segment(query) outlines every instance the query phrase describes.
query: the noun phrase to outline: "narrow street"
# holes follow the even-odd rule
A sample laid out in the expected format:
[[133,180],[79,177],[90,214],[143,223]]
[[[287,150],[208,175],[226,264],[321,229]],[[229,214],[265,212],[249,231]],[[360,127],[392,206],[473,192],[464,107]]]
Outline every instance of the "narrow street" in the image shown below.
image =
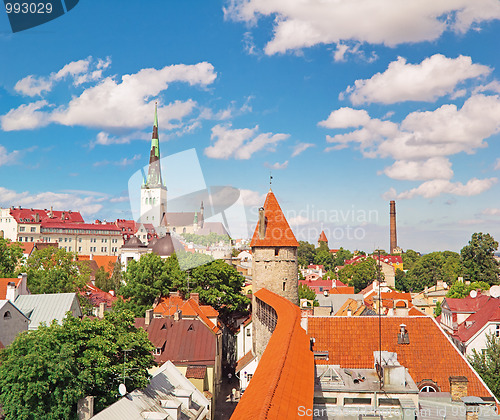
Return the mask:
[[[237,401],[232,402],[231,399],[232,389],[234,388],[238,390],[238,379],[233,376],[230,380],[225,376],[221,385],[221,389],[218,400],[216,401],[215,420],[226,420],[230,418],[237,404]],[[238,391],[237,395],[240,393]]]

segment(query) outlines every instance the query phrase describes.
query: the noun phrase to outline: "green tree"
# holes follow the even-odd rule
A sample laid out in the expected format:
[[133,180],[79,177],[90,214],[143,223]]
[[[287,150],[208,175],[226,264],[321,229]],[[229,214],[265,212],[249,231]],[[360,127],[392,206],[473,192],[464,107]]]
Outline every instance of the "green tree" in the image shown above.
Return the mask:
[[224,321],[228,320],[231,312],[238,311],[246,311],[250,302],[248,298],[241,293],[242,288],[244,284],[244,279],[234,267],[221,260],[216,260],[212,262],[192,269],[189,278],[189,292],[199,293],[200,302],[211,306],[220,312],[221,317]]
[[344,265],[345,261],[350,259],[354,256],[353,255],[350,251],[340,247],[340,248],[334,256],[334,263],[333,261],[334,267],[335,267]]
[[231,240],[228,235],[219,235],[213,232],[212,232],[207,235],[199,235],[187,233],[181,234],[187,242],[192,242],[198,245],[207,246],[215,244],[222,242],[226,244],[229,244]]
[[406,292],[410,291],[409,290],[408,283],[407,285],[406,273],[402,270],[398,268],[395,273],[395,286],[396,290]]
[[452,285],[461,272],[460,258],[459,254],[449,251],[443,252],[434,252],[418,258],[413,266],[406,274],[406,290],[416,292],[423,290],[424,288],[436,285],[438,281],[442,281]]
[[498,243],[493,237],[488,234],[478,233],[474,233],[468,244],[460,252],[462,264],[464,268],[464,277],[472,282],[479,281],[484,281],[491,285],[499,283],[499,277],[500,271],[499,266],[494,257],[494,253],[498,248]]
[[438,317],[442,312],[441,303],[442,302],[438,301],[436,302],[436,306],[434,310],[434,317]]
[[475,290],[479,289],[484,290],[489,290],[490,286],[487,282],[474,282],[467,285],[461,281],[456,281],[450,288],[446,295],[447,298],[464,298],[468,296],[472,290]]
[[495,336],[493,333],[487,336],[486,349],[482,352],[477,352],[474,348],[472,351],[472,355],[468,357],[470,363],[496,397],[498,399],[500,399],[500,338]]
[[414,265],[420,257],[420,254],[413,250],[409,249],[401,255],[403,262],[403,268],[408,271],[412,269]]
[[298,260],[298,264],[301,266],[306,267],[310,264],[314,263],[316,253],[315,246],[305,241],[299,241],[299,245],[297,250]]
[[[378,268],[375,259],[371,258],[367,258],[355,264],[350,264],[339,270],[338,274],[339,276],[339,280],[346,284],[355,288],[355,294],[366,287],[378,277]],[[380,273],[381,279],[384,273]]]
[[323,265],[325,270],[328,271],[335,269],[335,257],[330,251],[326,243],[322,242],[319,247],[315,251],[314,264]]
[[28,259],[26,263],[26,271],[28,275],[28,288],[33,294],[78,292],[78,290],[83,289],[90,280],[90,271],[88,265],[83,261],[77,261],[75,253],[65,251],[63,248],[48,247],[43,249],[35,251]]
[[165,260],[153,253],[142,255],[139,261],[131,261],[128,265],[125,275],[126,284],[120,288],[119,294],[123,296],[124,300],[118,299],[114,305],[117,310],[127,309],[133,312],[137,316],[144,316],[145,311],[151,308],[156,298],[169,294],[173,284],[183,284],[183,281],[186,276],[186,272],[181,271],[175,254]]
[[53,322],[50,326],[42,326],[36,331],[20,334],[13,343],[0,353],[0,400],[7,419],[26,420],[39,420],[76,419],[77,400],[90,395],[95,397],[95,408],[98,412],[118,399],[118,386],[123,380],[124,370],[126,375],[125,384],[129,390],[146,386],[149,381],[148,369],[153,365],[152,346],[144,330],[136,330],[133,325],[134,319],[131,313],[121,312],[119,313],[107,313],[104,319],[80,319],[70,316],[64,319],[62,325]]
[[214,261],[214,258],[212,256],[205,254],[196,252],[194,253],[182,251],[176,253],[179,265],[182,270],[188,270]]
[[312,289],[308,286],[304,284],[300,283],[298,289],[299,300],[301,299],[305,299],[312,300],[313,302],[313,306],[319,306],[319,302],[316,299],[316,294],[313,289]]
[[106,270],[102,267],[100,267],[95,276],[95,286],[104,291],[108,292],[111,290],[118,291],[122,283],[122,267],[120,262],[118,261],[114,264],[110,263],[110,269],[112,266],[112,270],[111,274]]
[[0,237],[0,277],[6,278],[10,278],[15,276],[15,272],[18,265],[22,262],[23,256],[23,252],[21,247],[16,243],[12,243],[8,240]]

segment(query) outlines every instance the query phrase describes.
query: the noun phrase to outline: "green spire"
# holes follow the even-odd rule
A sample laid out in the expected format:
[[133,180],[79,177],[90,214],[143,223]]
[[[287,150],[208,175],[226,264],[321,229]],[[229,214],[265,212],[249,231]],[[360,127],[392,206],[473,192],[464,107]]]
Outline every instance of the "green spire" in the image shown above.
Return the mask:
[[157,109],[157,102],[155,102],[155,108],[154,123],[154,127],[158,128],[158,124]]
[[148,175],[146,184],[150,187],[164,186],[161,175],[160,166],[160,159],[159,142],[158,127],[157,104],[156,102],[155,107],[154,122],[152,138],[151,145],[149,165]]

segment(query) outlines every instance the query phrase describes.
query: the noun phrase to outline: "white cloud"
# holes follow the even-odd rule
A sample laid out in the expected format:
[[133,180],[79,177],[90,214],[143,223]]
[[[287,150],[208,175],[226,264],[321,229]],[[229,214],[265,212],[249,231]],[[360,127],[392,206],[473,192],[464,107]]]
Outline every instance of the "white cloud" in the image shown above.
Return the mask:
[[9,207],[13,205],[31,208],[50,208],[51,205],[55,208],[79,211],[84,215],[93,215],[99,211],[104,207],[100,203],[106,200],[106,197],[101,196],[72,193],[43,192],[35,194],[31,194],[28,192],[17,192],[0,186],[0,206],[5,207]]
[[500,158],[497,158],[494,166],[494,170],[500,170]]
[[403,1],[397,0],[383,0],[368,2],[364,0],[341,0],[331,1],[301,0],[230,0],[229,5],[224,10],[226,18],[255,24],[261,16],[274,16],[273,39],[266,44],[265,52],[270,55],[317,45],[337,43],[350,40],[365,43],[393,46],[403,43],[411,43],[436,40],[447,30],[463,33],[484,22],[500,18],[500,5],[497,1],[487,0],[460,0],[450,1],[416,0]]
[[486,208],[486,209],[482,211],[482,214],[493,216],[499,216],[500,214],[500,208]]
[[313,143],[299,143],[293,147],[293,152],[291,156],[294,157],[298,156],[299,155],[303,152],[309,148],[314,147],[315,147],[315,144]]
[[125,167],[131,165],[136,161],[141,159],[141,155],[140,154],[136,154],[131,158],[124,158],[118,161],[109,161],[107,160],[96,162],[92,165],[96,167],[103,166],[112,165]]
[[256,191],[245,189],[240,189],[240,196],[245,206],[252,207],[258,206],[262,206],[265,202],[266,194],[261,194]]
[[29,104],[24,104],[15,109],[11,109],[8,113],[0,117],[1,128],[5,131],[9,131],[25,129],[33,129],[45,126],[49,124],[49,116],[48,112],[40,111],[39,110],[49,105],[46,100],[40,100]]
[[419,64],[408,64],[404,58],[400,57],[395,61],[391,62],[385,72],[375,74],[369,79],[356,80],[353,86],[349,86],[343,96],[348,95],[351,102],[355,105],[366,103],[377,103],[390,104],[405,101],[433,101],[444,95],[451,94],[455,97],[465,95],[465,90],[455,90],[456,86],[465,80],[485,76],[491,73],[491,68],[478,64],[473,64],[471,58],[467,56],[460,56],[454,59],[445,57],[439,53],[425,59]]
[[[51,122],[72,126],[77,125],[109,129],[143,128],[151,124],[154,99],[173,82],[185,82],[192,86],[205,86],[212,83],[217,76],[211,63],[202,62],[194,65],[171,65],[158,70],[151,68],[141,70],[137,73],[122,76],[120,82],[111,77],[105,78],[98,83],[86,89],[78,96],[73,97],[67,106],[59,106],[51,112],[43,114],[35,111],[49,104],[45,101],[40,101],[13,109],[1,117],[3,130],[32,129],[46,125]],[[191,113],[196,106],[196,101],[188,99],[184,101],[179,100],[163,105],[159,104],[158,113],[162,129],[179,128],[184,117]],[[70,63],[52,77],[63,77],[67,75],[76,75],[75,84],[96,80],[101,77],[100,72],[109,66],[109,60],[105,62],[101,60],[97,64],[100,68],[90,72],[78,73],[85,70],[85,63],[79,62]]]
[[86,73],[88,71],[91,59],[92,58],[88,58],[88,59],[71,62],[67,64],[60,70],[52,76],[52,80],[60,80],[68,76],[72,76],[73,77],[82,73]]
[[282,163],[277,162],[273,164],[266,163],[265,166],[271,169],[278,170],[286,169],[288,166],[288,160]]
[[18,81],[14,87],[14,90],[26,96],[30,96],[31,97],[39,95],[44,92],[51,91],[53,83],[51,79],[42,77],[37,78],[37,76],[29,75],[24,78]]
[[297,215],[299,216],[289,218],[288,220],[290,225],[293,226],[303,226],[312,223],[308,218],[302,215]]
[[393,179],[404,180],[420,180],[443,179],[451,179],[453,176],[453,171],[451,168],[451,162],[447,159],[440,156],[421,161],[412,161],[398,160],[391,166],[385,168],[383,172],[389,177]]
[[[419,186],[410,190],[399,193],[394,197],[397,199],[410,199],[419,196],[426,198],[433,198],[443,194],[449,194],[461,196],[472,196],[480,194],[489,189],[497,182],[497,178],[492,178],[482,179],[472,178],[465,184],[458,182],[453,183],[448,180],[432,180],[423,183]],[[394,196],[394,189],[390,189],[386,194],[385,197],[389,197]]]
[[16,150],[12,152],[9,153],[5,147],[1,145],[0,146],[0,166],[15,163],[20,153],[20,152]]
[[324,127],[333,129],[340,128],[349,128],[363,126],[369,123],[371,119],[367,111],[363,110],[356,110],[348,107],[344,107],[330,113],[329,117],[325,120],[318,123],[318,125]]
[[250,158],[256,152],[262,149],[274,150],[274,146],[279,142],[287,139],[289,135],[280,133],[276,134],[270,133],[264,133],[258,134],[259,127],[239,129],[232,129],[230,124],[226,125],[217,125],[212,128],[211,140],[213,144],[205,149],[205,155],[211,158],[220,159],[227,159],[232,158],[245,160]]

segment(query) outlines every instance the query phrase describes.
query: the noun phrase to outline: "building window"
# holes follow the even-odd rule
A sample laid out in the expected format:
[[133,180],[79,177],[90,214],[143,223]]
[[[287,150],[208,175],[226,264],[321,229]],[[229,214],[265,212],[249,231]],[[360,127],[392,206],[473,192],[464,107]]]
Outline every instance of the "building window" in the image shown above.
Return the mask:
[[420,392],[436,392],[436,389],[432,386],[430,385],[427,385],[423,386],[420,390]]
[[279,256],[279,249],[277,248],[275,248],[275,256]]
[[31,232],[36,232],[36,227],[31,227]]
[[20,232],[24,232],[25,231],[25,227],[24,226],[20,226],[19,229]]
[[22,237],[19,237],[18,242],[22,242]]
[[252,379],[253,375],[254,374],[247,374],[247,382],[248,382]]
[[286,289],[286,282],[283,282],[282,289],[284,292]]
[[59,238],[59,242],[63,242],[63,238]]
[[7,320],[12,318],[10,311],[6,311],[4,314],[3,318],[5,319],[3,320]]
[[82,247],[78,247],[78,252],[81,252],[82,251]]
[[157,348],[153,351],[153,355],[161,355],[161,348]]
[[251,330],[249,327],[246,331],[246,336],[249,337],[251,336]]
[[496,326],[495,335],[496,337],[500,337],[500,324],[497,324]]
[[30,240],[32,242],[34,242],[34,237],[31,237]]

